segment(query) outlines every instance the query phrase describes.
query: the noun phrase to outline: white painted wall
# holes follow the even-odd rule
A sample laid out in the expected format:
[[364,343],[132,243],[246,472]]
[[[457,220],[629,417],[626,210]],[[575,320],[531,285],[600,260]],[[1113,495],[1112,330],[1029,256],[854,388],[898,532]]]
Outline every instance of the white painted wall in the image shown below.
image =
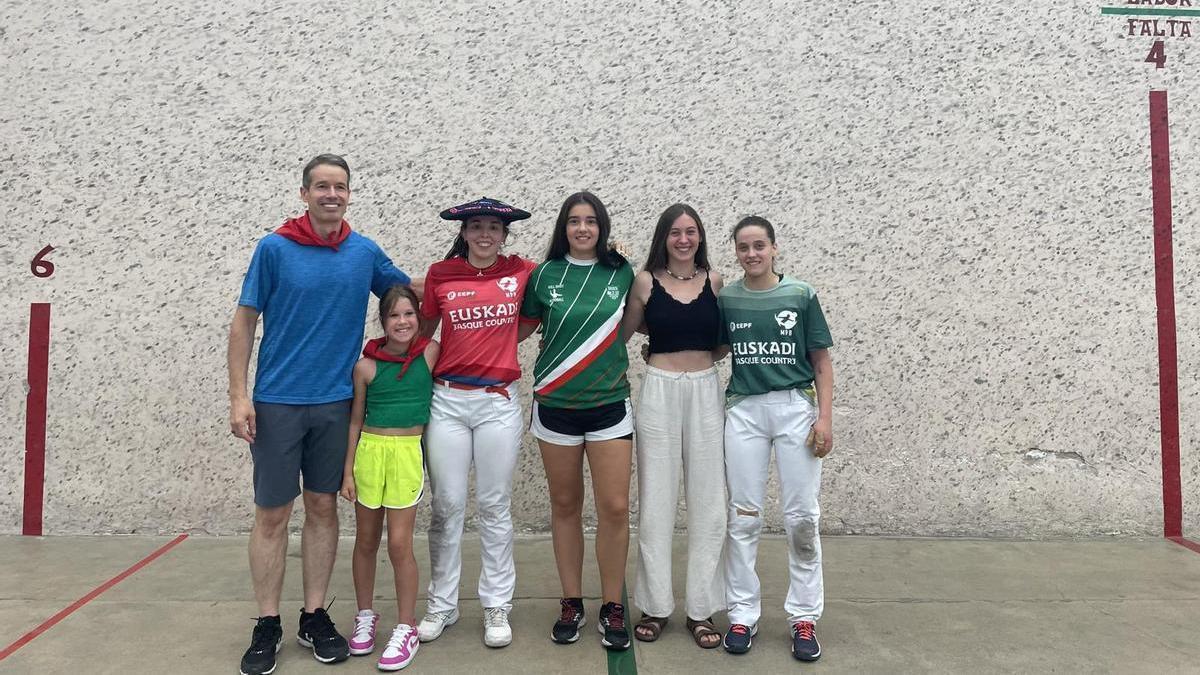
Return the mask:
[[[559,202],[571,191],[590,187],[609,203],[617,235],[642,257],[659,210],[679,199],[696,205],[709,228],[720,270],[737,272],[726,234],[742,214],[763,214],[779,225],[784,269],[818,287],[835,337],[837,449],[825,466],[823,527],[827,532],[1039,536],[1160,533],[1162,524],[1147,104],[1151,86],[1170,90],[1185,496],[1189,531],[1200,529],[1200,481],[1194,411],[1200,409],[1197,216],[1200,106],[1192,41],[1168,39],[1165,70],[1140,62],[1152,39],[1125,36],[1125,18],[1104,16],[1094,2],[959,3],[639,2],[359,2],[346,9],[239,1],[217,5],[119,0],[88,4],[54,1],[1,8],[0,184],[6,199],[0,285],[0,532],[20,532],[28,307],[31,302],[53,302],[46,499],[46,532],[241,532],[250,525],[250,455],[227,434],[224,354],[227,326],[255,240],[299,210],[298,170],[311,155],[328,151],[346,154],[354,172],[350,221],[416,275],[443,254],[453,233],[436,211],[486,193],[533,211],[510,250],[540,257]],[[540,461],[530,441],[518,473],[514,513],[525,529],[544,530],[549,513]],[[44,244],[56,245],[54,277],[34,279],[28,261]]]

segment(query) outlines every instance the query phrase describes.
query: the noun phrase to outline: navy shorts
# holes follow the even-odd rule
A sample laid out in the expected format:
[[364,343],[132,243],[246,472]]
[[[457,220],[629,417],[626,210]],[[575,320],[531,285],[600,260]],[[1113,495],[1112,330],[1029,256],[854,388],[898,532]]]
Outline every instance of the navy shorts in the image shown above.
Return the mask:
[[632,409],[628,398],[624,400],[587,409],[565,409],[548,407],[535,402],[532,411],[531,432],[538,439],[558,445],[575,446],[583,444],[587,441],[597,441],[621,439],[632,439],[634,427]]
[[341,489],[348,438],[351,401],[346,400],[326,404],[296,405],[255,402],[256,420],[256,436],[251,448],[253,463],[254,502],[260,507],[271,508],[290,504],[301,492],[299,479],[303,476],[303,489],[318,493],[336,493]]

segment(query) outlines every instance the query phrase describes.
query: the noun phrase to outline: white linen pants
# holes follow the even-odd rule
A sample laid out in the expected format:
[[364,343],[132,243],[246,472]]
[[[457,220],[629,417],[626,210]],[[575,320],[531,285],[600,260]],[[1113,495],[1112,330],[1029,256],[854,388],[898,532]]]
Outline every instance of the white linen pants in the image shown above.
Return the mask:
[[461,548],[471,464],[475,465],[477,515],[482,563],[478,586],[480,601],[484,608],[502,607],[510,611],[516,578],[513,551],[514,533],[510,509],[511,485],[521,446],[523,419],[515,385],[509,385],[510,398],[483,390],[459,390],[435,384],[429,421],[425,432],[426,462],[432,495],[432,516],[428,533],[431,564],[431,575],[427,596],[428,611],[446,611],[457,607],[461,569]]
[[760,582],[755,569],[771,452],[774,447],[778,472],[789,559],[789,588],[784,607],[790,622],[819,620],[823,610],[823,585],[819,528],[819,496],[821,463],[805,443],[818,413],[811,401],[799,390],[786,390],[746,397],[727,411],[725,431],[727,481],[729,490],[728,535],[725,566],[729,622],[754,626],[761,616]]
[[721,558],[726,532],[723,429],[724,425],[723,395],[716,368],[690,373],[671,372],[647,366],[635,417],[639,499],[638,562],[634,596],[635,605],[648,616],[670,617],[675,606],[672,582],[672,542],[680,481],[683,477],[687,518],[687,567],[685,605],[688,618],[703,620],[726,608]]

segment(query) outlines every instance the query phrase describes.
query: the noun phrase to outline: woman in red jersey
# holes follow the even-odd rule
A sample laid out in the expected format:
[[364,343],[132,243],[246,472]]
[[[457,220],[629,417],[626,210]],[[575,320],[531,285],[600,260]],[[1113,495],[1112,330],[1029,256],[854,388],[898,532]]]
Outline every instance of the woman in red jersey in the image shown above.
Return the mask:
[[519,257],[500,255],[512,222],[530,217],[529,213],[492,199],[485,198],[442,211],[442,219],[461,221],[461,228],[446,258],[429,268],[420,309],[430,335],[440,321],[442,351],[435,369],[430,419],[425,433],[427,466],[432,492],[432,518],[429,530],[431,570],[426,613],[418,628],[420,641],[432,641],[459,619],[458,591],[461,568],[461,545],[471,465],[475,467],[477,512],[482,561],[478,591],[484,611],[484,642],[491,647],[504,647],[513,639],[508,619],[516,578],[513,556],[513,529],[510,511],[511,484],[523,437],[523,420],[515,382],[521,375],[516,346],[535,324],[519,331],[519,309],[534,263]]

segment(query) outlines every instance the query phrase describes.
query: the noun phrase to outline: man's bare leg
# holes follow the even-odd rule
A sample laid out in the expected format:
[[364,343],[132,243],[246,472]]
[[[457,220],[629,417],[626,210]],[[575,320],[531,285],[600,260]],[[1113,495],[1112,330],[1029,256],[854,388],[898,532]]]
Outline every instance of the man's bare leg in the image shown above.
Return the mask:
[[249,559],[253,586],[260,616],[275,616],[280,614],[279,608],[286,563],[288,540],[287,527],[294,504],[289,503],[282,506],[269,508],[256,506],[255,519],[249,542]]
[[325,606],[325,599],[336,556],[339,532],[337,514],[336,493],[316,493],[305,490],[303,494],[305,510],[305,519],[301,539],[305,612],[312,612]]

